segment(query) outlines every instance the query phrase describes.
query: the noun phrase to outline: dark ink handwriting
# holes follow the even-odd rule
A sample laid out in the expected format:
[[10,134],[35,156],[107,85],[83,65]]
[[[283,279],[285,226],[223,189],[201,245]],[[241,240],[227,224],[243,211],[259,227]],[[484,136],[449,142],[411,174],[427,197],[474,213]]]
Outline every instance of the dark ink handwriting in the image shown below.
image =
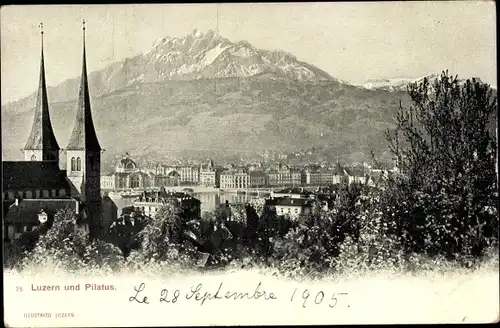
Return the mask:
[[145,284],[143,283],[141,283],[138,289],[134,286],[134,289],[136,292],[135,296],[133,296],[129,297],[129,301],[131,302],[135,300],[136,302],[140,303],[149,304],[149,302],[147,302],[147,296],[144,296],[141,302],[137,297],[141,291],[142,292],[145,288]]

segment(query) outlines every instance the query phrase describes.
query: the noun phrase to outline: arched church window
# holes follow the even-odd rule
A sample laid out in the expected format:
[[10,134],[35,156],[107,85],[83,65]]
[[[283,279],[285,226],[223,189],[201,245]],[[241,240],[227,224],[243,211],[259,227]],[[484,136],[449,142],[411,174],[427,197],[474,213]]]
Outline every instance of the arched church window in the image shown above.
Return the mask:
[[76,160],[73,156],[71,159],[71,171],[76,171]]
[[32,161],[36,161],[36,155],[34,154],[32,155],[30,160]]
[[79,157],[77,158],[76,167],[76,171],[81,171],[81,158]]

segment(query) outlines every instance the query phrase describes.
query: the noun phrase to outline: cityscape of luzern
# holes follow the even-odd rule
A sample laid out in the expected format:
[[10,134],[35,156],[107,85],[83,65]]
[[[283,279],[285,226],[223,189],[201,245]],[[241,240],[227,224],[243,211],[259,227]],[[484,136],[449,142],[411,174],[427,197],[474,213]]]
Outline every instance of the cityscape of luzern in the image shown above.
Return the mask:
[[[424,28],[388,29],[384,12],[379,12],[381,32],[368,27],[376,21],[355,11],[334,29],[330,20],[318,20],[314,26],[294,25],[279,34],[280,24],[264,38],[256,24],[254,34],[229,23],[231,11],[217,11],[217,20],[212,29],[178,29],[175,35],[157,30],[143,20],[118,27],[105,16],[102,22],[72,19],[73,31],[38,22],[20,30],[2,28],[2,34],[12,35],[1,44],[8,72],[25,73],[26,84],[37,86],[36,91],[14,87],[16,79],[8,80],[2,74],[2,90],[23,95],[2,104],[2,154],[4,267],[19,268],[44,265],[49,261],[83,267],[122,266],[132,263],[175,263],[192,268],[221,268],[229,265],[274,267],[286,272],[339,272],[354,264],[368,268],[413,268],[430,259],[448,261],[452,266],[472,268],[498,249],[496,87],[490,41],[475,31],[467,52],[458,35],[454,40],[446,31],[449,26],[462,29],[452,18],[427,16],[421,22],[433,37],[424,37]],[[126,35],[135,53],[115,58],[115,41]],[[362,43],[367,50],[355,60],[349,59]],[[146,36],[155,40],[148,47],[138,46]],[[57,67],[68,67],[74,65],[72,73],[61,74]],[[14,42],[23,32],[26,42]],[[393,23],[400,27],[410,24],[398,20]],[[370,23],[356,25],[350,19]],[[60,53],[70,56],[66,64]]]

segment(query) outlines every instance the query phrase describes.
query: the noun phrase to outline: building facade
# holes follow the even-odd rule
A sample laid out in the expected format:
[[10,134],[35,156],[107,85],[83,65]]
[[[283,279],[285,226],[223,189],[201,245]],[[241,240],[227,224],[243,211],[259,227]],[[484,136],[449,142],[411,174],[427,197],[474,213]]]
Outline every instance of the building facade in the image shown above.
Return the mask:
[[252,188],[256,188],[265,187],[267,184],[267,178],[264,172],[259,170],[253,170],[255,171],[250,171],[248,172],[249,178],[249,187]]
[[154,183],[155,187],[159,187],[166,186],[164,187],[171,186],[180,186],[180,176],[178,172],[176,171],[171,171],[164,175],[156,175],[155,177],[155,181]]
[[280,197],[275,198],[271,198],[266,200],[265,205],[266,207],[273,208],[278,216],[286,216],[293,220],[298,220],[307,216],[312,212],[313,203],[313,199],[302,198]]
[[206,164],[202,164],[200,167],[199,174],[199,183],[201,186],[210,187],[218,187],[220,184],[219,177],[219,173],[216,169],[212,160],[208,160]]
[[334,172],[326,169],[320,169],[315,171],[307,170],[305,172],[305,181],[307,185],[316,186],[324,186],[333,184],[334,178],[333,180]]
[[181,211],[180,215],[185,217],[187,219],[199,218],[201,215],[201,202],[197,199],[185,193],[165,191],[163,187],[160,191],[152,191],[150,192],[144,191],[141,196],[134,201],[133,206],[134,210],[139,212],[148,217],[154,217],[158,210],[169,201],[175,201],[180,205]]
[[176,168],[180,176],[180,178],[181,184],[186,185],[196,185],[199,183],[200,179],[200,169],[198,166],[192,165],[194,166],[181,166]]
[[243,169],[229,170],[223,171],[220,176],[220,189],[244,189],[249,188],[250,184],[250,175]]
[[156,186],[156,176],[153,172],[139,169],[135,161],[131,159],[129,154],[127,152],[123,158],[118,161],[115,166],[115,172],[108,175],[104,175],[100,177],[102,189],[141,189]]

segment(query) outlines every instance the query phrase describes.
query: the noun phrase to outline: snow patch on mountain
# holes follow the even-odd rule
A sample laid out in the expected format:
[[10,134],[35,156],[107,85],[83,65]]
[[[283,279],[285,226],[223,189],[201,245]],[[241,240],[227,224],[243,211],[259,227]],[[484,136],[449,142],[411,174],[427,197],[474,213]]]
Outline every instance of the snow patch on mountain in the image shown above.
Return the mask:
[[[397,91],[407,91],[407,86],[412,83],[421,83],[426,78],[432,83],[440,77],[440,74],[430,74],[416,78],[411,78],[403,77],[383,79],[369,80],[365,83],[358,86],[368,89],[374,90]],[[460,83],[465,83],[466,80],[458,78]],[[475,79],[480,82],[482,82],[481,79],[476,77]],[[497,87],[491,86],[495,89]]]
[[193,79],[202,78],[248,77],[264,73],[273,73],[293,79],[310,82],[325,81],[338,81],[327,73],[304,62],[299,61],[296,57],[282,50],[272,51],[257,49],[246,41],[232,42],[210,30],[204,33],[196,29],[191,33],[181,38],[167,36],[156,40],[152,49],[138,60],[136,70],[129,69],[127,74],[134,75],[145,74],[144,80],[150,82],[161,81],[167,79]]
[[223,45],[219,43],[218,45],[213,48],[206,51],[204,59],[202,60],[202,64],[203,66],[207,66],[213,63],[214,60],[219,56],[227,49],[232,48],[229,46],[223,46]]

